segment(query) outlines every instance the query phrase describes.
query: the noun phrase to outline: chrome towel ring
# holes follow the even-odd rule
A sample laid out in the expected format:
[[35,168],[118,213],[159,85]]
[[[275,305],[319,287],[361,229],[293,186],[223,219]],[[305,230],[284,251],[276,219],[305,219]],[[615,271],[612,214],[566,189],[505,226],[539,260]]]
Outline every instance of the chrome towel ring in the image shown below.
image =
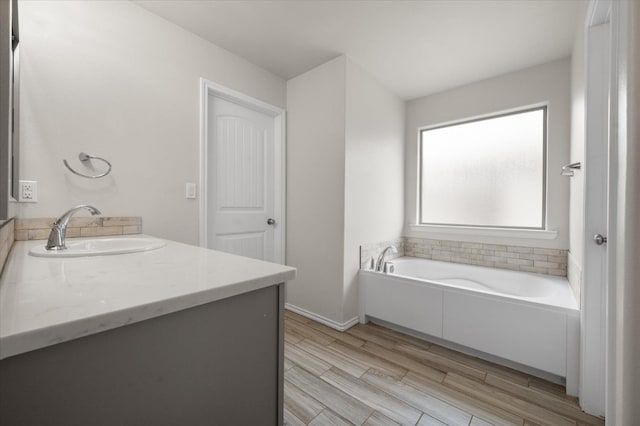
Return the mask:
[[112,166],[110,162],[103,158],[87,154],[81,151],[78,156],[78,157],[81,162],[86,162],[95,159],[103,162],[107,164],[108,168],[106,172],[96,175],[87,175],[78,172],[71,168],[66,159],[63,160],[64,165],[73,173],[79,176],[84,177],[90,179],[95,179],[100,178],[106,176],[111,172]]

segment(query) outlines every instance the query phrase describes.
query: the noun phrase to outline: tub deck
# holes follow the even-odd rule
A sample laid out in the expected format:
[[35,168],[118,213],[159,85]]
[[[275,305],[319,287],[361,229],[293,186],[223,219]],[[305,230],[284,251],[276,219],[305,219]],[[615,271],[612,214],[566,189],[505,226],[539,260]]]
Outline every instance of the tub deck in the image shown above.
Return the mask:
[[395,266],[395,271],[392,275],[418,280],[428,283],[433,283],[453,289],[466,290],[537,305],[546,305],[547,308],[572,313],[578,313],[578,306],[567,279],[564,277],[470,265],[446,262],[410,257],[401,257],[391,261]]
[[288,311],[285,322],[285,425],[324,425],[328,424],[385,425],[401,424],[436,425],[534,424],[545,425],[605,425],[603,420],[583,413],[577,403],[577,399],[566,395],[563,387],[502,366],[478,359],[374,324],[358,325],[342,333]]

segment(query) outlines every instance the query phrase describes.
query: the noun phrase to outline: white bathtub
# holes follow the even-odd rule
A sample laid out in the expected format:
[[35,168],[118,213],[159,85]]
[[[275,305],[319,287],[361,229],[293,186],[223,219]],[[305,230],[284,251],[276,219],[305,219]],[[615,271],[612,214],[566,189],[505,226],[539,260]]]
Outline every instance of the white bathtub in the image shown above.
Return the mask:
[[579,310],[566,278],[407,257],[392,260],[395,267],[394,273],[386,274],[360,270],[360,321],[365,322],[370,318],[381,320],[477,351],[546,373],[566,379],[567,393],[577,395],[579,328]]

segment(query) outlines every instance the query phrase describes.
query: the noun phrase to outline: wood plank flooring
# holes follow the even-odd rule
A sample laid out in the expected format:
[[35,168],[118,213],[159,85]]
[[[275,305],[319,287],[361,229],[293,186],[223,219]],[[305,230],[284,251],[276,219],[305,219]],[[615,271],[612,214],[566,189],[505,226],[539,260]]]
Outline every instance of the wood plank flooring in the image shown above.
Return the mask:
[[586,414],[581,411],[575,398],[567,396],[562,387],[508,368],[484,361],[374,324],[358,325],[343,333],[286,310],[285,319],[285,425],[298,426],[364,425],[369,426],[407,425],[415,426],[448,425],[486,426],[490,425],[573,426],[604,425],[604,420]]

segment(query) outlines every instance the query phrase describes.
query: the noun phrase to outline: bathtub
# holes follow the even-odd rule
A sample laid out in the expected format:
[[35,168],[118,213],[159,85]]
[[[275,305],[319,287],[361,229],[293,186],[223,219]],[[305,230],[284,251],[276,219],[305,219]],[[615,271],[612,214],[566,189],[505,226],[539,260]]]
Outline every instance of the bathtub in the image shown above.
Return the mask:
[[560,277],[407,257],[393,259],[394,272],[386,274],[365,270],[360,270],[360,321],[364,323],[371,319],[376,319],[414,331],[427,339],[432,338],[439,343],[452,343],[455,348],[471,349],[470,353],[478,356],[489,355],[491,360],[507,361],[511,367],[525,367],[528,373],[565,380],[568,394],[576,395],[578,382],[579,310],[567,279]]

